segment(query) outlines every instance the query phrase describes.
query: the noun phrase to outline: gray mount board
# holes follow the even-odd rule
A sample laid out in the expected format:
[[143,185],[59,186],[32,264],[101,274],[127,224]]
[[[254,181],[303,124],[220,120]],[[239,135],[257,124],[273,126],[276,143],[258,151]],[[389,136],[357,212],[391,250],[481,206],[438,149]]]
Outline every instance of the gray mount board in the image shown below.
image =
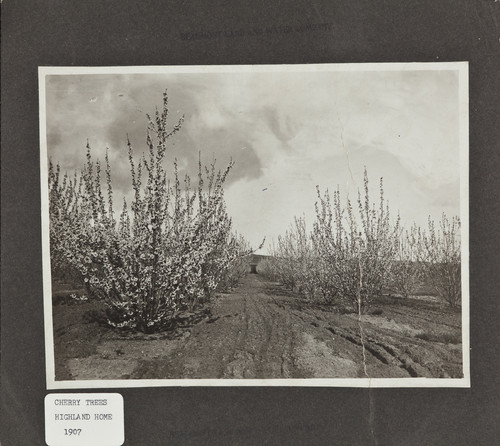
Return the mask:
[[[500,2],[488,1],[327,1],[261,2],[237,3],[97,1],[31,1],[5,0],[2,5],[1,178],[2,303],[1,314],[1,414],[0,443],[7,445],[44,445],[43,399],[46,394],[45,377],[40,216],[38,97],[38,66],[102,66],[404,62],[469,61],[470,92],[470,285],[471,389],[249,388],[170,388],[112,389],[124,395],[126,445],[201,444],[451,444],[496,444],[499,438],[498,327],[500,304],[498,297],[499,237],[498,233],[499,149],[499,18]],[[259,35],[258,29],[270,29],[266,35]]]

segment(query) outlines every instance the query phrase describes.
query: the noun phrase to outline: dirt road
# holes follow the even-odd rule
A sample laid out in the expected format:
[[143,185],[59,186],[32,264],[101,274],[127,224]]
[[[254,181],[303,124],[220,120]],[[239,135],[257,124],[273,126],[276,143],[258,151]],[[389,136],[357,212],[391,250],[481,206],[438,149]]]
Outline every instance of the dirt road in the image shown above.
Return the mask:
[[413,377],[461,377],[460,315],[431,300],[417,299],[386,299],[378,305],[376,314],[363,315],[361,328],[356,314],[341,314],[331,307],[309,303],[255,274],[249,274],[233,293],[219,296],[213,303],[210,314],[203,315],[197,323],[179,329],[174,333],[147,335],[113,331],[88,318],[88,303],[73,305],[54,305],[56,379],[250,378]]

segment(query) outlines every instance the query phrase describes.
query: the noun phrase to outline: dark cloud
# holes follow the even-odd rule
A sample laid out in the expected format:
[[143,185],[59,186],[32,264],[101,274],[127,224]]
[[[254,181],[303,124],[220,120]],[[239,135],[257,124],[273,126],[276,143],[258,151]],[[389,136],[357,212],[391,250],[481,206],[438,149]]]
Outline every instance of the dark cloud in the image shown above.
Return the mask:
[[130,140],[137,161],[146,150],[147,113],[153,117],[157,108],[161,111],[163,103],[163,92],[167,89],[169,102],[169,122],[171,127],[178,123],[182,115],[186,119],[180,131],[171,138],[165,166],[171,174],[173,161],[177,159],[181,176],[187,174],[193,177],[197,176],[199,153],[204,164],[210,164],[216,157],[218,168],[224,168],[231,160],[235,161],[235,166],[228,179],[228,184],[243,178],[259,177],[262,167],[251,142],[242,135],[230,111],[222,119],[227,119],[226,126],[211,128],[203,119],[203,95],[211,88],[210,83],[202,83],[199,76],[120,75],[48,76],[47,81],[47,115],[48,153],[59,162],[64,170],[71,170],[81,167],[84,162],[86,140],[89,140],[94,155],[102,160],[107,147],[112,167],[113,183],[116,190],[125,194],[130,188],[130,169],[127,153],[127,136]]
[[215,157],[218,168],[224,168],[231,159],[236,163],[228,178],[226,195],[234,220],[240,222],[249,234],[255,233],[254,212],[248,213],[248,202],[257,206],[277,235],[295,215],[308,212],[313,216],[316,184],[332,190],[338,186],[353,199],[358,187],[362,187],[364,165],[368,168],[372,198],[377,199],[379,178],[384,177],[385,191],[394,213],[399,209],[403,218],[425,224],[428,214],[439,217],[442,211],[455,215],[459,209],[458,116],[457,74],[452,71],[365,71],[297,72],[234,73],[96,74],[46,76],[46,115],[48,155],[65,170],[72,171],[85,163],[85,146],[88,138],[94,155],[102,160],[108,147],[112,167],[113,183],[117,199],[129,194],[131,184],[127,148],[127,134],[133,146],[136,160],[146,151],[146,113],[153,115],[156,108],[161,109],[163,91],[168,90],[171,127],[184,115],[182,130],[170,139],[165,166],[171,174],[173,158],[177,159],[181,175],[188,174],[196,181],[199,153],[203,164],[210,164]]
[[288,116],[280,121],[280,117],[276,108],[270,107],[268,106],[263,109],[264,116],[265,116],[270,129],[277,138],[277,139],[286,144],[290,140],[296,135],[297,129],[294,129]]

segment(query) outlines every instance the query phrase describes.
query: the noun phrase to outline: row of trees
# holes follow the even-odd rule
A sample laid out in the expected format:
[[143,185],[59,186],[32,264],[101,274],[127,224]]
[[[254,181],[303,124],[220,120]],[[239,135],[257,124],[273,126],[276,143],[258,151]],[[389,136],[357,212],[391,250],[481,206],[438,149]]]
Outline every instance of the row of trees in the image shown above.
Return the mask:
[[172,128],[167,128],[168,98],[165,92],[163,99],[163,108],[152,117],[148,115],[147,140],[147,153],[137,161],[134,157],[132,145],[128,140],[128,157],[134,198],[130,205],[124,200],[121,210],[116,210],[111,177],[111,166],[106,152],[104,172],[99,160],[94,160],[88,143],[86,165],[72,176],[61,174],[60,167],[49,164],[49,182],[51,267],[54,275],[63,273],[84,284],[89,296],[103,299],[110,309],[109,323],[118,327],[129,327],[148,332],[163,328],[181,310],[192,310],[199,304],[209,299],[215,290],[226,290],[232,287],[246,271],[249,248],[244,239],[233,232],[231,221],[225,206],[223,186],[232,167],[232,162],[223,170],[216,170],[215,161],[208,167],[199,162],[197,187],[192,187],[189,175],[181,180],[176,161],[173,162],[173,176],[169,179],[164,165],[168,140],[181,129],[183,118]]
[[262,272],[309,299],[351,305],[356,312],[363,313],[378,296],[385,292],[397,293],[406,297],[415,292],[416,288],[422,284],[432,287],[433,292],[452,306],[457,306],[461,303],[460,220],[455,217],[450,220],[444,214],[438,225],[429,219],[428,228],[424,230],[414,225],[408,230],[401,228],[399,214],[395,219],[391,218],[388,204],[384,198],[383,180],[380,180],[378,206],[370,202],[368,176],[365,169],[363,194],[359,192],[355,205],[347,198],[344,206],[338,188],[332,195],[327,191],[323,193],[317,188],[316,217],[311,232],[307,231],[304,217],[296,218],[289,230],[274,243],[270,257],[259,267]]

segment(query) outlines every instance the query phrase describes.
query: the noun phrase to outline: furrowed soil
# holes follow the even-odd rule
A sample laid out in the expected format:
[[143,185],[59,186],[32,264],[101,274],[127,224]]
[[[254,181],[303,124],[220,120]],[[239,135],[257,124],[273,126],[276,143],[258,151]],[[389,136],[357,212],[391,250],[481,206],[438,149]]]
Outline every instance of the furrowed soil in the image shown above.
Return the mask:
[[67,297],[72,291],[67,289],[55,292],[53,309],[55,366],[56,380],[135,379],[158,379],[305,378],[412,377],[455,378],[462,377],[461,317],[459,310],[452,310],[432,297],[415,297],[406,299],[394,297],[381,298],[369,314],[363,315],[360,323],[358,315],[330,306],[309,302],[258,275],[248,274],[232,293],[218,295],[206,309],[180,317],[176,327],[167,332],[148,334],[113,329],[104,323],[102,302],[79,302]]

